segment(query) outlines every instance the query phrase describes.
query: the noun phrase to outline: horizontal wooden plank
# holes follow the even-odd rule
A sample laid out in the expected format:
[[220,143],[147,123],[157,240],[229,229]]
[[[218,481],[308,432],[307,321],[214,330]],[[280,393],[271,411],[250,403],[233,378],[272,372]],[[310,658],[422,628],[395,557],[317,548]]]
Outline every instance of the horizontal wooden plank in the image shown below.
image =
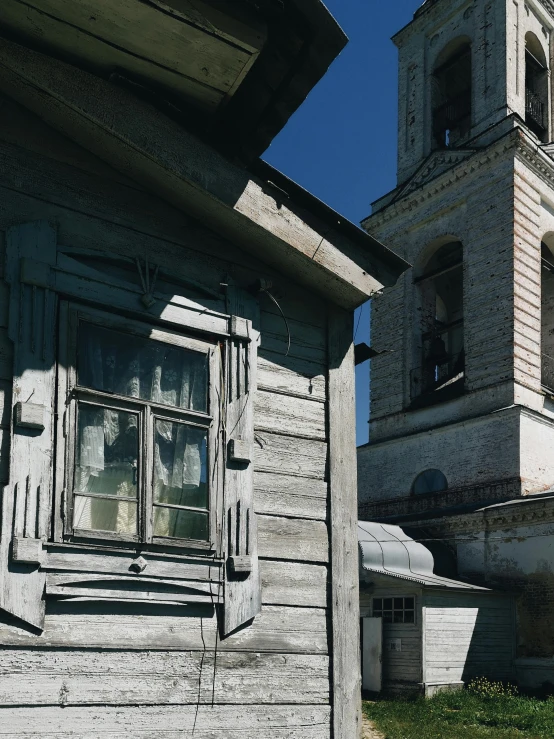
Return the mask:
[[328,570],[326,566],[288,562],[261,560],[260,566],[262,585],[262,603],[323,608],[327,607],[328,577]]
[[197,739],[227,739],[232,736],[242,736],[246,739],[293,739],[328,739],[330,735],[330,708],[326,706],[249,706],[248,711],[241,706],[132,706],[64,707],[59,705],[50,707],[16,707],[3,709],[0,736],[39,736],[43,739],[60,739],[64,737],[78,737],[82,739],[97,739],[102,736],[107,736],[111,739],[147,739],[193,737]]
[[254,463],[256,471],[299,476],[324,480],[326,474],[327,460],[327,443],[320,441],[300,439],[267,432],[257,431],[255,435],[254,452]]
[[268,431],[272,433],[279,433],[324,441],[326,440],[326,421],[325,404],[317,401],[258,390],[255,395],[254,414],[255,427],[259,432]]
[[[43,566],[48,571],[56,570],[68,572],[87,572],[92,573],[129,575],[131,562],[136,558],[135,552],[122,552],[109,554],[104,551],[100,550],[52,545],[48,545],[48,553]],[[181,557],[159,556],[154,553],[142,552],[142,556],[147,563],[143,574],[155,578],[186,579],[217,582],[220,578],[220,568],[217,562],[206,560]]]
[[260,349],[258,356],[258,388],[286,394],[298,397],[326,401],[326,391],[325,368],[321,364],[304,361],[291,357],[280,356]]
[[0,706],[35,705],[132,705],[243,704],[326,704],[329,699],[329,657],[320,655],[288,655],[187,652],[124,652],[45,650],[5,650],[0,651]]
[[48,604],[44,631],[38,636],[13,624],[0,623],[0,644],[7,646],[47,647],[130,650],[215,650],[222,651],[327,654],[327,617],[325,609],[275,606],[265,605],[252,624],[221,641],[218,636],[216,617],[213,608],[196,606],[187,607],[82,602],[53,602]]
[[319,520],[327,520],[327,508],[328,486],[326,481],[294,476],[274,474],[262,472],[255,472],[254,477],[255,509],[259,514],[281,515],[285,510],[289,516]]
[[260,557],[302,561],[327,562],[329,558],[329,546],[327,526],[325,522],[259,515],[258,520],[258,550]]

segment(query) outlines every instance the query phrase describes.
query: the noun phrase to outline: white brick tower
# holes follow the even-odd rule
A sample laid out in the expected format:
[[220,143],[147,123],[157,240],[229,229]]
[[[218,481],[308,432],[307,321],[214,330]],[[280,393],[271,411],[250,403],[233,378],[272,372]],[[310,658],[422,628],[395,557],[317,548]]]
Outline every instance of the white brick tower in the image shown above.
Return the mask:
[[[457,553],[459,573],[521,590],[518,608],[518,658],[541,659],[554,654],[554,488],[554,160],[551,68],[554,55],[554,0],[426,0],[411,22],[393,38],[399,50],[398,187],[373,205],[373,213],[362,225],[413,265],[394,288],[372,302],[372,347],[385,352],[371,361],[370,443],[359,449],[360,518],[406,523],[445,538]],[[501,543],[503,534],[520,537],[520,545]],[[539,679],[525,663],[529,685]],[[473,536],[481,537],[481,546],[465,543]],[[554,683],[554,664],[544,667]],[[532,594],[539,581],[542,601]]]

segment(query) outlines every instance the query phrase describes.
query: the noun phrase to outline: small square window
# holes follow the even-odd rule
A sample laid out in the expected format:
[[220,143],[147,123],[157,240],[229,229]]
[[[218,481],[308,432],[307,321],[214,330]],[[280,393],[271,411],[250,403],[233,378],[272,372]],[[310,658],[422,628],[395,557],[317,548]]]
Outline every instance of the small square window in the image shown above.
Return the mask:
[[374,617],[382,617],[385,624],[415,624],[415,601],[414,597],[397,597],[393,598],[373,598],[373,608],[372,612]]

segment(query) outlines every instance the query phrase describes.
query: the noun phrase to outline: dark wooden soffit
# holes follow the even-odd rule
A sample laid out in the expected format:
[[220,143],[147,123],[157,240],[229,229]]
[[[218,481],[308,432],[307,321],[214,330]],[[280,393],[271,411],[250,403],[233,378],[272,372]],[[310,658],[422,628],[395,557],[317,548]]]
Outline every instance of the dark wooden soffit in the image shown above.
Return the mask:
[[188,128],[194,127],[197,134],[230,156],[246,163],[259,156],[269,145],[348,41],[341,29],[320,0],[155,0],[78,0],[3,0],[0,4],[0,24],[4,36],[106,79],[116,79],[176,119],[186,119]]
[[[83,71],[0,38],[0,90],[35,113],[51,126],[129,177],[137,179],[154,193],[196,218],[207,226],[295,280],[341,306],[352,310],[384,286],[392,284],[408,265],[351,224],[345,229],[338,224],[333,228],[317,214],[316,198],[298,204],[294,196],[286,199],[275,186],[232,164],[220,154],[151,106],[130,93]],[[355,228],[356,240],[347,232]]]

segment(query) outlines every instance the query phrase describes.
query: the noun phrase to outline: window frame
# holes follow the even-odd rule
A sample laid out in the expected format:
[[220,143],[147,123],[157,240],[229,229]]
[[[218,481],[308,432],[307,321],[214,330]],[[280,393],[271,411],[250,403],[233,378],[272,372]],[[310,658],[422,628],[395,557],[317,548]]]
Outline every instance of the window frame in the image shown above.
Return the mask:
[[[139,548],[143,551],[170,551],[196,550],[206,554],[219,556],[221,548],[221,515],[223,491],[221,482],[223,478],[222,431],[220,420],[222,391],[225,367],[220,338],[215,336],[196,338],[184,324],[181,331],[87,307],[64,299],[60,303],[59,320],[59,345],[57,354],[58,432],[56,443],[56,476],[55,491],[59,501],[54,528],[54,541],[72,544],[109,545],[120,547]],[[83,322],[104,328],[202,353],[208,357],[207,405],[206,413],[174,407],[151,401],[88,388],[77,383],[78,325]],[[139,416],[137,508],[137,535],[81,529],[74,527],[74,474],[76,459],[77,427],[77,407],[79,403],[135,413]],[[206,540],[155,536],[153,532],[153,514],[154,508],[152,480],[155,420],[159,419],[207,429],[208,536]]]
[[[372,597],[371,610],[373,617],[381,617],[383,620],[383,625],[394,626],[402,625],[405,626],[413,626],[417,625],[417,619],[416,615],[417,609],[417,600],[415,595],[407,595],[403,596],[397,595],[386,595],[384,596],[376,596]],[[395,612],[402,612],[403,617],[403,621],[395,621],[394,616]],[[384,600],[392,600],[391,609],[384,609]],[[403,600],[402,608],[395,608],[394,600]],[[391,613],[392,621],[386,621],[384,616],[385,610]],[[413,621],[406,621],[405,616],[406,612],[413,613]],[[406,608],[406,600],[413,600],[413,608]],[[382,601],[382,607],[376,610],[375,603],[376,601]]]

